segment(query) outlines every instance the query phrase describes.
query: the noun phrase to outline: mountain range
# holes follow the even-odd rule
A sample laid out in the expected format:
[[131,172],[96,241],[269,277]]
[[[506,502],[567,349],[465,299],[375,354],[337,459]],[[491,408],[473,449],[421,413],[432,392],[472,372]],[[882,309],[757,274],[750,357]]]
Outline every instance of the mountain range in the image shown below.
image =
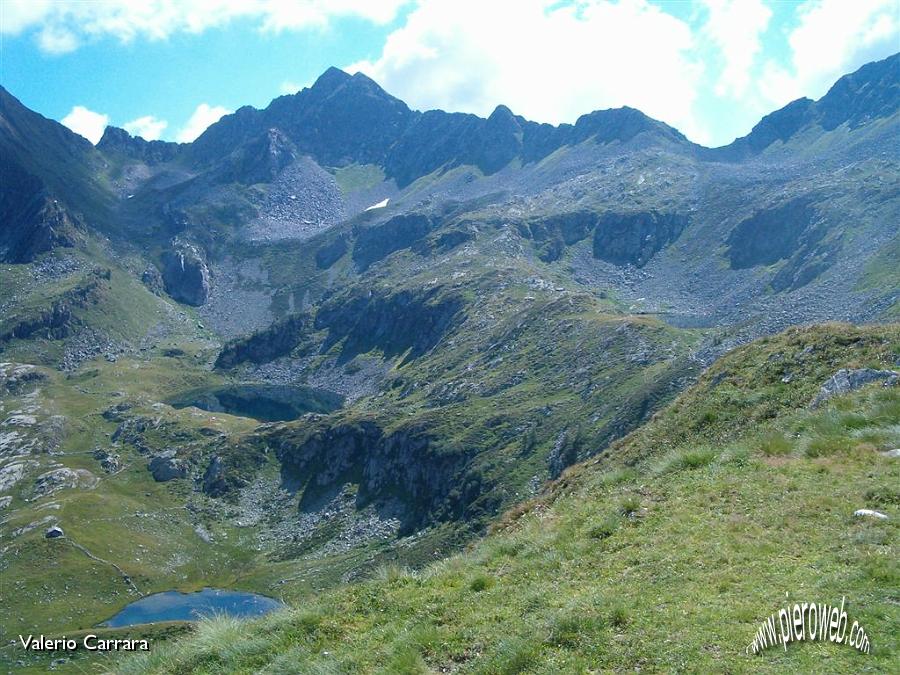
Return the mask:
[[[573,465],[620,452],[622,439],[649,422],[727,351],[798,325],[823,322],[890,323],[900,318],[900,54],[841,77],[821,100],[800,99],[763,118],[748,135],[718,149],[699,146],[671,127],[631,108],[596,111],[559,126],[531,122],[500,105],[489,117],[412,109],[367,77],[330,68],[308,89],[224,116],[190,144],[148,141],[109,126],[97,146],[27,108],[0,87],[0,467],[0,569],[19,599],[0,613],[12,632],[40,632],[50,619],[61,631],[94,626],[140,594],[213,585],[244,588],[294,600],[365,577],[385,562],[420,567],[468,545],[505,511],[539,495]],[[785,364],[772,386],[790,389],[797,374]],[[66,546],[44,534],[61,527]]]

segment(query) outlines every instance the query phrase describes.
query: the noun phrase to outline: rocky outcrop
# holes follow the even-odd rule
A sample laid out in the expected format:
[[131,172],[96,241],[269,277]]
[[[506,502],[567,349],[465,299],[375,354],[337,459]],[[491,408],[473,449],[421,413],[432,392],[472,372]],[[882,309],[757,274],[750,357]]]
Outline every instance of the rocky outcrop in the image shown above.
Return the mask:
[[880,382],[886,387],[897,386],[900,381],[900,372],[889,370],[880,370],[868,368],[862,369],[840,369],[824,383],[812,403],[812,407],[817,407],[832,397],[848,393],[871,383]]
[[374,421],[363,420],[354,422],[325,423],[312,430],[276,432],[269,438],[282,465],[282,473],[286,481],[302,488],[301,508],[310,509],[333,498],[347,482],[358,486],[356,505],[358,509],[373,504],[399,516],[406,532],[428,523],[451,517],[480,495],[479,488],[465,489],[464,471],[466,460],[465,454],[439,447],[423,426],[413,425],[387,433]]
[[632,265],[642,268],[653,255],[676,240],[689,222],[688,216],[676,213],[662,213],[654,211],[625,213],[600,213],[589,210],[581,210],[532,219],[518,224],[519,234],[535,242],[538,257],[545,262],[552,262],[561,258],[566,248],[588,237],[593,231],[593,257],[619,265]]
[[423,292],[403,291],[387,294],[357,288],[330,301],[320,308],[315,319],[314,328],[328,331],[322,350],[342,341],[341,360],[346,361],[356,355],[379,349],[387,359],[409,351],[408,358],[415,358],[432,349],[459,318],[463,307],[463,299],[438,287]]
[[115,473],[121,466],[120,456],[110,452],[101,448],[96,448],[92,454],[93,457],[99,462],[102,469],[107,473]]
[[165,291],[165,284],[162,276],[159,270],[155,265],[149,264],[145,269],[141,276],[141,281],[150,291],[156,295],[162,295]]
[[598,221],[598,215],[591,211],[577,211],[539,218],[518,224],[518,230],[519,234],[534,241],[537,247],[538,258],[546,262],[550,262],[560,259],[566,247],[576,243],[587,237]]
[[174,160],[182,146],[178,143],[156,140],[148,141],[141,137],[131,135],[124,129],[112,126],[107,126],[100,140],[97,144],[97,149],[108,155],[117,155],[144,162],[151,165]]
[[53,196],[43,182],[16,165],[4,162],[3,179],[0,183],[0,261],[11,263],[25,263],[33,261],[37,256],[58,247],[73,247],[81,240],[84,225],[80,217],[76,216],[60,201]]
[[225,467],[221,457],[215,454],[211,459],[204,473],[201,484],[203,492],[211,496],[216,497],[222,496],[227,490],[227,485],[225,479]]
[[422,214],[409,214],[394,217],[382,224],[370,227],[358,227],[355,232],[355,243],[352,256],[354,261],[362,272],[370,266],[394,252],[407,248],[430,233],[437,225],[432,217]]
[[654,211],[645,212],[604,214],[598,220],[594,228],[593,249],[594,257],[619,265],[630,264],[640,268],[644,266],[654,254],[677,239],[688,224],[689,219],[686,215],[675,213],[661,213]]
[[94,270],[91,274],[44,309],[35,310],[18,317],[11,317],[10,327],[0,335],[0,344],[15,339],[27,339],[33,337],[43,337],[49,339],[61,339],[71,335],[80,322],[76,310],[100,303],[107,291],[110,274],[109,269]]
[[261,466],[267,461],[268,453],[268,447],[260,443],[260,438],[255,438],[236,446],[225,447],[211,457],[200,483],[204,493],[212,497],[222,497],[229,501],[235,500],[240,489],[250,484]]
[[36,478],[34,486],[34,495],[38,497],[49,496],[63,489],[82,488],[93,488],[98,482],[97,477],[89,471],[82,469],[72,469],[61,467],[45,472]]
[[13,462],[0,467],[0,492],[8,491],[23,479],[28,472],[38,464],[30,460]]
[[177,458],[177,452],[174,450],[168,450],[157,455],[151,459],[148,465],[148,469],[156,482],[166,482],[174,479],[183,478],[187,475],[188,469],[187,465],[181,460]]
[[20,364],[8,362],[0,362],[0,392],[15,394],[19,394],[33,387],[37,384],[46,380],[46,376],[33,365],[29,364]]
[[210,280],[209,271],[204,258],[199,249],[195,245],[181,241],[175,240],[171,249],[165,252],[162,257],[163,268],[162,275],[165,285],[166,292],[174,299],[189,305],[198,306],[202,305],[208,300],[210,289]]
[[273,181],[283,169],[297,159],[298,155],[297,149],[288,137],[278,128],[270,128],[229,154],[215,170],[213,179],[218,182],[236,182],[248,185]]
[[348,249],[348,239],[345,234],[341,234],[330,241],[316,251],[315,258],[317,267],[321,269],[328,269],[347,253]]
[[303,338],[304,332],[309,324],[309,317],[305,314],[290,315],[265,329],[245,338],[241,338],[231,342],[222,349],[214,364],[216,368],[231,368],[243,362],[262,364],[288,354],[296,348]]
[[742,269],[759,265],[769,265],[783,259],[791,257],[801,245],[815,243],[822,235],[822,229],[811,227],[817,220],[816,210],[810,205],[809,199],[804,197],[791,200],[780,205],[758,211],[738,224],[729,235],[727,241],[728,249],[727,253],[732,269]]
[[804,238],[799,248],[772,278],[771,286],[774,291],[795,290],[806,285],[828,270],[835,262],[843,242],[843,233],[839,232],[827,238],[823,228],[815,230],[810,236]]

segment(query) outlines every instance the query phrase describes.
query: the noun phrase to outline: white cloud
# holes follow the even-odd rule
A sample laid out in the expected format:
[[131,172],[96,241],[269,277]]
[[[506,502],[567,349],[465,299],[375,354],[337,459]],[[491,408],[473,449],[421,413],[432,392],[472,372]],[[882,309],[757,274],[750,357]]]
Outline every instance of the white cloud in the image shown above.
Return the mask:
[[61,53],[74,50],[86,40],[104,37],[112,37],[124,43],[138,38],[163,39],[175,33],[200,33],[207,29],[224,25],[236,19],[247,19],[257,22],[261,30],[278,31],[325,27],[334,18],[357,17],[379,25],[393,20],[399,8],[409,0],[142,0],[94,0],[50,2],[46,0],[3,0],[1,32],[14,35],[31,30],[37,31],[38,46],[49,53]]
[[303,88],[303,85],[300,85],[292,81],[285,81],[280,84],[279,90],[282,95],[295,94]]
[[140,117],[123,125],[123,127],[129,134],[140,137],[148,141],[157,140],[161,137],[163,131],[167,128],[168,124],[166,120],[161,120],[151,115]]
[[68,115],[61,120],[62,124],[74,132],[89,140],[91,143],[96,144],[100,139],[109,121],[108,115],[98,113],[90,110],[82,106],[74,106]]
[[784,66],[771,59],[766,63],[760,83],[760,92],[773,104],[779,106],[802,96],[817,98],[824,94],[835,80],[867,62],[885,57],[897,51],[900,29],[897,0],[810,0],[798,8],[799,24],[789,35],[788,40],[791,51],[790,66]]
[[0,6],[0,15],[2,19],[0,29],[4,33],[17,34],[32,25],[42,20],[51,10],[51,0],[5,0]]
[[578,115],[596,109],[629,105],[677,127],[699,142],[706,139],[694,117],[693,105],[703,67],[691,55],[695,40],[688,24],[643,0],[622,0],[616,3],[587,0],[568,7],[551,0],[433,0],[419,4],[407,17],[406,24],[389,35],[379,58],[347,66],[348,71],[362,70],[413,107],[468,111],[486,116],[500,102],[528,118],[553,123],[575,121]]
[[201,135],[208,127],[219,120],[222,116],[230,113],[231,111],[221,106],[211,106],[206,103],[200,103],[186,124],[177,134],[176,139],[179,142],[191,142]]
[[70,52],[76,49],[78,45],[78,39],[73,33],[64,28],[53,26],[48,26],[38,34],[37,39],[41,50],[50,54],[61,54]]
[[751,71],[756,57],[762,48],[761,37],[767,28],[773,12],[760,0],[702,0],[708,12],[708,18],[702,29],[703,34],[714,43],[725,61],[715,89],[718,95],[730,95],[739,98],[745,95],[751,82]]

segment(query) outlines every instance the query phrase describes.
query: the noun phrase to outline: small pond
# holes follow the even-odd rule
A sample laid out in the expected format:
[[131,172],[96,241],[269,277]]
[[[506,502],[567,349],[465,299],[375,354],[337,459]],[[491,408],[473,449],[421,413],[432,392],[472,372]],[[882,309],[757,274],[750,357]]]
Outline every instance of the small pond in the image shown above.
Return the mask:
[[149,595],[131,603],[103,624],[109,627],[119,627],[166,621],[193,621],[203,617],[219,614],[224,614],[238,618],[256,617],[285,606],[280,601],[264,596],[246,592],[206,588],[198,592],[186,593],[171,591]]
[[343,406],[343,397],[330,391],[301,386],[258,384],[240,384],[234,385],[193,389],[181,393],[166,401],[178,409],[191,406],[212,412],[220,412],[252,418],[267,422],[282,421],[295,419],[306,413],[329,413]]

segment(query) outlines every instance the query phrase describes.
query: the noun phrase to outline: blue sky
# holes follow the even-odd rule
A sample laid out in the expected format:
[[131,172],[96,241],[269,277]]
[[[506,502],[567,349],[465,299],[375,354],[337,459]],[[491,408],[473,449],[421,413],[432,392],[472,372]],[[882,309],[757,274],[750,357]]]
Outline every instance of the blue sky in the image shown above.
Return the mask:
[[595,109],[631,105],[678,128],[699,143],[718,146],[748,132],[758,118],[800,96],[821,97],[837,77],[867,62],[900,51],[900,3],[894,0],[808,0],[800,3],[765,0],[704,0],[676,2],[641,0],[423,0],[417,3],[400,0],[175,0],[66,2],[4,0],[0,5],[0,82],[29,107],[66,124],[95,142],[107,122],[151,138],[190,140],[221,115],[244,105],[265,106],[272,98],[310,84],[329,65],[363,71],[413,107],[468,111],[486,116],[500,102],[532,120],[573,123],[578,115]]

